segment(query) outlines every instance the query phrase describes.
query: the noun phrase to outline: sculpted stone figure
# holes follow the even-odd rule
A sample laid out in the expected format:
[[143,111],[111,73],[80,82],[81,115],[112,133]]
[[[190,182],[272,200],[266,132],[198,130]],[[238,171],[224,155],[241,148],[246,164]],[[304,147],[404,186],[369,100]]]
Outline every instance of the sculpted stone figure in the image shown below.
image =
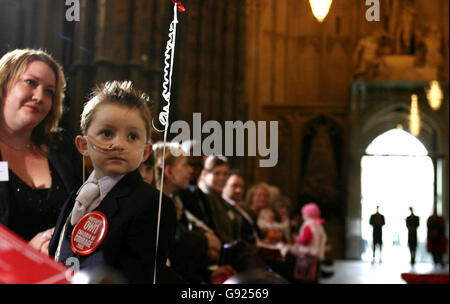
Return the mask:
[[396,49],[397,53],[404,54],[413,54],[414,52],[415,23],[416,12],[413,1],[407,0],[408,1],[402,2],[403,6],[399,18],[399,22],[398,26],[396,30],[396,35],[395,39],[396,43]]
[[382,56],[391,53],[390,40],[387,34],[383,31],[376,31],[370,35],[362,38],[358,43],[353,56],[354,66],[354,79],[374,79],[379,75],[383,65]]
[[441,68],[443,61],[442,38],[442,34],[436,25],[432,25],[426,27],[421,33],[418,43],[418,48],[416,56],[417,58],[417,65],[422,66],[428,66],[436,68]]
[[414,54],[414,42],[416,33],[416,12],[414,0],[387,0],[387,6],[385,9],[389,19],[388,29],[389,35],[394,43],[394,47],[393,52],[396,54]]

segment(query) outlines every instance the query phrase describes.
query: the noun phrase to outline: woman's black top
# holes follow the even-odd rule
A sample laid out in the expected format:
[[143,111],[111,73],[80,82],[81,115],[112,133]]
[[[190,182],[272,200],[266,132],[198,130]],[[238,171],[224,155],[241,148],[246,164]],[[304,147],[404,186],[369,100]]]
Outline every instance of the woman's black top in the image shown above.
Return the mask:
[[25,183],[11,170],[9,170],[10,181],[8,185],[10,196],[10,211],[8,228],[29,242],[37,233],[48,229],[54,227],[62,205],[69,195],[65,189],[61,179],[57,172],[52,167],[49,163],[52,180],[51,188],[41,189],[34,189]]
[[[55,226],[60,209],[63,205],[66,199],[70,196],[71,192],[79,188],[82,183],[82,167],[81,156],[75,146],[73,137],[63,130],[59,130],[55,135],[55,144],[50,150],[47,156],[52,180],[51,188],[47,189],[35,189],[27,185],[13,172],[9,169],[9,181],[0,181],[0,223],[29,242],[36,234]],[[2,160],[0,153],[0,161]]]

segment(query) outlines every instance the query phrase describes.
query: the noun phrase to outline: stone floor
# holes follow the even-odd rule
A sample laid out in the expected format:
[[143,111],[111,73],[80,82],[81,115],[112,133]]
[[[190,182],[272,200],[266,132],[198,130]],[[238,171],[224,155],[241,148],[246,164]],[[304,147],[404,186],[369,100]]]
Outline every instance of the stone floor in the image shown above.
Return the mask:
[[373,263],[366,261],[342,260],[334,261],[332,266],[323,267],[326,271],[334,271],[334,275],[326,279],[321,279],[320,283],[323,284],[407,284],[401,277],[401,273],[406,272],[411,272],[423,274],[428,273],[449,273],[449,267],[447,263],[445,267],[435,266],[431,263],[417,263],[412,267],[408,262],[388,261],[382,263],[378,262]]

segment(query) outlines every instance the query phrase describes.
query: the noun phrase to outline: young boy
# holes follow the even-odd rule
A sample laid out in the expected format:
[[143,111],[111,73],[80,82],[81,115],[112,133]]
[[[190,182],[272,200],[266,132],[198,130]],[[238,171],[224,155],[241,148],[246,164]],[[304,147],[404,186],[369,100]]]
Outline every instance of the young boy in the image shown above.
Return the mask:
[[[61,210],[49,248],[49,254],[62,263],[70,262],[75,258],[79,260],[80,270],[87,270],[99,267],[106,267],[118,272],[130,283],[153,283],[156,250],[159,200],[159,192],[153,187],[143,181],[138,169],[142,161],[146,159],[151,152],[151,144],[149,139],[151,122],[151,115],[147,105],[148,96],[134,89],[131,82],[112,81],[102,85],[93,92],[92,97],[85,105],[81,118],[81,130],[83,135],[76,138],[76,145],[81,155],[90,157],[94,170],[85,183],[78,191],[72,193]],[[160,269],[164,271],[168,253],[173,244],[176,226],[176,212],[174,206],[163,199],[161,210],[157,258],[157,276]],[[96,236],[87,232],[99,232],[94,229],[89,229],[89,224],[103,222],[101,233]],[[83,226],[82,216],[96,218],[94,222]],[[91,249],[86,252],[79,249],[85,245]],[[81,238],[83,246],[77,245]]]

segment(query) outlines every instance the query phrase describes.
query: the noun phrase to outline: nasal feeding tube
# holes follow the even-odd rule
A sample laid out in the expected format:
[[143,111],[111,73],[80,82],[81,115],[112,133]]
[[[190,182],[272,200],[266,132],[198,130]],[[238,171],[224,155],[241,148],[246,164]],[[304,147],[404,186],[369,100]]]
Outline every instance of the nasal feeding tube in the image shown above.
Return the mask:
[[[107,143],[100,143],[100,141],[95,139],[88,135],[84,136],[84,137],[88,143],[89,144],[91,145],[92,149],[98,152],[105,153],[115,152],[116,151],[124,153],[129,152],[129,150],[128,146],[131,146],[127,144],[127,148],[121,147],[117,147],[116,145],[116,141],[113,141],[111,144]],[[141,146],[141,144],[132,147],[133,150],[140,148],[140,147],[144,148],[148,144],[146,143]]]

